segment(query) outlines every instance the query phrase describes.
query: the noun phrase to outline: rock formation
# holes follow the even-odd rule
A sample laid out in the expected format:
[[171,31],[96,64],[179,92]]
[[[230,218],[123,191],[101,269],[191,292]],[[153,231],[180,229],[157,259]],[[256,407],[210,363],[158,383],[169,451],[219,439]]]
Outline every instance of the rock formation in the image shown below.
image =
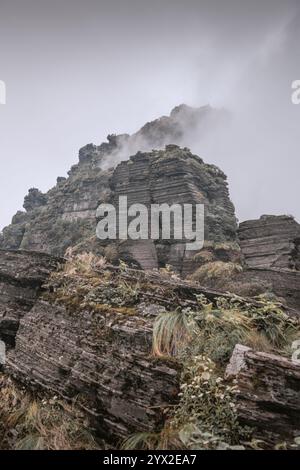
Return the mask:
[[[33,188],[25,198],[24,205],[26,212],[18,212],[0,237],[0,248],[36,251],[62,256],[69,246],[81,253],[89,251],[105,256],[109,261],[118,263],[120,259],[133,266],[145,269],[155,269],[168,265],[185,278],[196,272],[200,282],[211,287],[215,286],[246,295],[254,295],[270,291],[284,300],[293,308],[299,308],[299,224],[290,216],[263,216],[258,220],[242,222],[237,230],[233,206],[229,198],[226,177],[216,166],[206,164],[186,148],[177,147],[174,143],[184,144],[192,141],[196,134],[199,141],[204,132],[213,122],[222,121],[224,115],[208,107],[195,109],[182,105],[173,110],[169,117],[163,117],[147,124],[134,135],[108,135],[108,142],[98,146],[90,144],[79,150],[79,163],[71,168],[68,178],[57,178],[57,185],[45,195]],[[95,235],[97,221],[95,215],[98,205],[103,202],[113,203],[116,207],[119,195],[127,195],[129,205],[136,202],[145,204],[148,208],[151,203],[205,203],[205,246],[199,253],[185,250],[185,240],[143,240],[122,242],[100,241]],[[211,272],[221,270],[221,283],[208,272],[211,266]],[[240,272],[241,253],[244,261],[244,271]],[[150,150],[166,146],[163,150]],[[224,268],[224,263],[234,263]]]
[[239,241],[245,266],[243,271],[234,276],[226,285],[227,289],[245,295],[254,295],[261,294],[266,292],[274,294],[285,303],[300,312],[300,266],[299,261],[300,225],[290,216],[263,216],[258,220],[252,220],[241,223],[238,230]]
[[39,301],[21,322],[15,350],[7,355],[7,371],[19,380],[31,387],[41,387],[68,399],[76,397],[94,423],[99,435],[108,438],[125,438],[138,431],[150,431],[162,421],[161,409],[175,401],[178,391],[178,373],[173,364],[150,358],[153,319],[136,314],[128,315],[106,307],[102,312],[88,311],[70,314],[65,307],[53,305],[48,302]]
[[[300,225],[290,216],[266,216],[237,225],[224,173],[214,165],[207,164],[186,147],[197,136],[199,140],[207,128],[224,117],[209,107],[194,109],[183,105],[174,109],[170,115],[147,124],[134,135],[108,135],[108,141],[98,146],[90,144],[79,150],[79,162],[71,168],[67,178],[59,177],[56,186],[45,194],[33,187],[23,201],[26,212],[19,211],[0,236],[0,339],[6,347],[5,373],[28,388],[58,395],[68,401],[74,399],[98,435],[114,445],[132,433],[143,431],[157,433],[172,429],[166,418],[170,408],[176,408],[186,384],[178,392],[186,357],[181,361],[175,353],[174,338],[183,343],[184,335],[194,340],[187,350],[204,368],[195,381],[210,389],[211,397],[219,402],[219,390],[229,391],[222,378],[213,376],[213,362],[219,360],[217,371],[223,370],[234,347],[242,337],[250,348],[237,346],[227,369],[227,379],[237,378],[240,390],[237,400],[239,421],[258,428],[268,448],[280,440],[292,441],[299,431],[299,365],[289,361],[290,336],[299,332],[300,292]],[[186,251],[186,240],[150,240],[102,241],[96,238],[96,208],[102,203],[118,205],[119,195],[128,197],[128,205],[142,202],[148,209],[151,204],[205,204],[205,245],[199,252]],[[156,320],[165,313],[168,327],[180,324],[178,335],[163,330],[170,352],[155,355],[154,341]],[[233,417],[231,407],[219,412]],[[200,335],[211,345],[200,346]],[[215,354],[215,344],[220,348],[221,354]],[[256,345],[269,353],[254,350]],[[199,394],[197,403],[204,408]],[[195,327],[187,333],[187,324]],[[213,359],[202,354],[214,355]]]
[[230,364],[227,369],[227,377],[236,378],[239,391],[237,399],[239,419],[248,425],[255,426],[259,434],[269,441],[274,442],[282,442],[298,437],[300,433],[300,362],[296,363],[277,355],[259,352],[237,345],[233,353]]
[[[196,109],[183,105],[174,109],[169,117],[163,117],[144,126],[140,131],[133,135],[108,136],[108,142],[97,146],[90,144],[79,151],[79,163],[71,168],[68,179],[58,178],[57,185],[45,195],[36,189],[31,189],[23,202],[27,213],[19,212],[14,216],[11,225],[5,228],[0,239],[0,249],[19,249],[43,252],[59,256],[63,256],[67,248],[76,246],[80,251],[90,251],[107,256],[107,244],[95,239],[96,225],[96,210],[100,203],[107,202],[117,205],[118,195],[127,195],[129,205],[135,202],[142,203],[149,207],[151,203],[185,204],[204,203],[205,207],[206,240],[220,243],[236,241],[236,222],[233,205],[229,198],[226,177],[222,171],[215,166],[206,164],[186,148],[181,148],[173,144],[187,141],[197,134],[199,140],[210,120],[221,119],[222,115],[208,107]],[[197,266],[194,257],[196,253],[185,251],[185,242],[167,241],[157,241],[140,241],[133,243],[111,244],[110,250],[116,259],[123,259],[145,269],[152,269],[169,264],[183,276],[190,274]],[[107,168],[122,159],[126,160],[113,168]],[[150,150],[154,148],[163,148],[167,144],[164,150]]]
[[[29,389],[43,391],[69,401],[73,399],[89,420],[91,428],[96,431],[97,436],[114,445],[136,432],[158,432],[163,428],[170,406],[177,405],[182,363],[177,357],[157,356],[153,354],[153,325],[159,316],[179,309],[193,311],[199,310],[199,298],[206,298],[216,310],[209,309],[210,325],[213,318],[220,319],[220,297],[224,309],[227,300],[231,305],[233,301],[245,311],[261,312],[264,304],[248,299],[234,299],[231,295],[205,288],[187,281],[183,281],[171,274],[119,268],[104,264],[102,260],[91,255],[80,255],[53,272],[59,260],[44,254],[1,251],[0,256],[1,298],[12,322],[9,328],[4,323],[0,322],[0,334],[8,346],[4,372]],[[245,347],[239,361],[232,357],[230,375],[237,376],[241,390],[238,399],[240,419],[252,425],[260,419],[261,429],[267,431],[266,445],[270,446],[269,431],[274,433],[274,439],[292,439],[298,428],[298,422],[294,420],[293,410],[299,413],[297,401],[299,365],[293,366],[287,359],[249,351]],[[230,325],[235,325],[234,318],[228,323],[228,311],[223,318],[234,341],[238,337]],[[290,318],[279,312],[278,321]],[[275,309],[271,321],[277,322]],[[289,425],[285,432],[282,426],[283,422]],[[198,347],[193,338],[193,347]],[[265,328],[258,323],[259,330]],[[236,364],[240,367],[237,375]],[[285,386],[289,393],[284,394]],[[259,379],[261,384],[255,388]]]
[[8,347],[14,346],[16,333],[18,331],[20,319],[32,308],[41,290],[41,287],[51,272],[57,268],[59,260],[46,254],[20,251],[14,253],[0,250],[0,296],[1,300],[0,305],[0,339],[6,342]]
[[[112,201],[116,207],[120,195],[128,195],[128,204],[141,203],[150,208],[150,204],[164,204],[205,204],[205,239],[217,242],[234,242],[236,238],[236,221],[234,213],[234,208],[229,198],[225,174],[215,166],[206,164],[202,160],[187,149],[181,149],[175,145],[168,145],[164,151],[155,151],[148,153],[139,153],[117,166],[111,179]],[[169,264],[178,272],[184,276],[192,272],[197,264],[194,257],[197,252],[185,250],[186,240],[161,240],[129,241],[122,244],[119,250],[124,260],[134,262],[144,269],[151,269],[161,267]]]
[[241,223],[239,227],[238,234],[243,255],[247,266],[255,268],[278,268],[300,270],[300,225],[290,216],[274,216],[264,215],[258,220],[252,220]]

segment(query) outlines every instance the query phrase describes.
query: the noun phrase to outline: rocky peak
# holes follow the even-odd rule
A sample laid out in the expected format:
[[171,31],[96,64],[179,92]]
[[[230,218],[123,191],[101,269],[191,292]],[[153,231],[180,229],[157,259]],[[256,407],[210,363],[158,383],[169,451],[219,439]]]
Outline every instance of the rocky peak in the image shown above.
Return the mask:
[[39,189],[35,188],[30,188],[27,196],[25,196],[23,205],[24,209],[28,212],[33,211],[33,210],[42,206],[46,205],[47,201],[47,199],[46,195],[42,193]]
[[[236,238],[236,223],[233,206],[229,198],[226,177],[222,171],[215,166],[206,164],[185,146],[180,147],[182,139],[192,140],[199,131],[212,117],[218,116],[219,112],[207,106],[197,108],[181,105],[172,110],[171,114],[148,123],[132,136],[110,134],[105,142],[100,145],[89,144],[79,150],[79,162],[70,169],[67,179],[59,178],[56,186],[45,195],[33,188],[26,198],[26,213],[18,213],[10,226],[4,229],[3,236],[0,240],[0,248],[33,250],[62,256],[69,246],[81,245],[87,247],[86,241],[95,238],[96,219],[95,212],[101,202],[113,201],[126,190],[132,202],[144,202],[147,206],[152,202],[185,203],[205,203],[207,207],[207,238],[217,242],[231,241]],[[135,247],[123,245],[119,256],[131,259],[138,265],[145,267],[156,267],[170,263],[179,271],[187,274],[192,268],[191,260],[185,263],[184,243],[150,243],[137,243]],[[93,240],[92,249],[103,255],[103,248],[99,240]]]

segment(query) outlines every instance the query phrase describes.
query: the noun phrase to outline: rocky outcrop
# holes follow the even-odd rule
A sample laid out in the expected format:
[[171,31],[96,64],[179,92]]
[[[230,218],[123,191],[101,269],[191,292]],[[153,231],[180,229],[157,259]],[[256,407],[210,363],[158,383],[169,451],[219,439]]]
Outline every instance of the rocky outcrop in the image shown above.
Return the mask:
[[0,250],[0,339],[4,341],[8,346],[14,346],[15,341],[15,337],[19,327],[20,320],[33,306],[37,298],[41,291],[41,287],[51,272],[57,268],[59,260],[45,254],[35,253],[29,253],[21,251],[17,252],[4,251]]
[[[79,163],[71,168],[68,178],[58,178],[56,186],[45,195],[36,189],[31,189],[24,202],[25,212],[18,212],[14,217],[11,225],[5,228],[0,239],[0,249],[20,249],[44,252],[62,257],[68,247],[78,246],[86,252],[90,247],[93,252],[106,255],[106,244],[95,240],[96,221],[95,212],[101,202],[115,202],[120,194],[128,194],[129,203],[138,202],[148,205],[153,202],[170,204],[187,202],[192,203],[201,202],[206,204],[206,237],[216,242],[230,242],[236,238],[236,223],[233,206],[229,198],[225,174],[213,165],[208,165],[185,148],[181,149],[171,144],[187,145],[197,135],[197,142],[208,131],[209,123],[224,119],[224,114],[209,107],[193,108],[183,105],[174,109],[171,114],[147,124],[133,135],[108,135],[108,142],[98,146],[90,144],[79,150]],[[115,259],[131,260],[135,265],[145,268],[154,268],[168,264],[184,275],[189,274],[194,268],[193,252],[185,253],[184,243],[157,243],[140,241],[134,244],[123,244],[119,247]],[[152,151],[153,148],[160,149],[168,145],[165,151]]]
[[242,295],[253,296],[265,293],[274,294],[287,305],[292,308],[300,312],[300,257],[299,253],[300,235],[300,225],[290,216],[269,216],[263,216],[257,220],[252,220],[241,223],[238,230],[238,235],[242,258],[244,262],[244,270],[236,274],[229,279],[225,286],[228,290]]
[[[98,436],[114,444],[136,432],[156,432],[163,428],[165,417],[165,411],[177,403],[182,364],[179,359],[165,355],[153,356],[153,325],[159,314],[181,310],[198,311],[200,299],[206,298],[214,308],[221,309],[220,296],[225,301],[233,302],[233,296],[182,280],[168,272],[149,272],[104,264],[102,259],[88,255],[72,258],[60,270],[49,275],[59,260],[44,254],[25,252],[0,252],[1,279],[3,283],[0,293],[1,301],[13,322],[8,336],[6,326],[1,323],[3,338],[9,346],[6,356],[5,371],[19,383],[35,391],[40,389],[68,400],[75,399],[76,403],[89,419]],[[239,306],[247,309],[262,308],[263,304],[249,299],[235,298]],[[236,374],[232,365],[230,374]],[[244,358],[237,363],[246,363]],[[288,399],[285,405],[289,409]]]
[[4,229],[1,245],[13,249],[22,249],[46,252],[55,255],[63,255],[67,248],[76,246],[83,251],[90,251],[107,256],[107,246],[116,251],[115,259],[120,259],[144,269],[153,269],[169,264],[184,277],[190,274],[198,265],[195,251],[185,251],[186,239],[152,240],[149,232],[149,240],[138,240],[119,243],[97,240],[95,236],[97,223],[96,210],[100,203],[112,203],[117,209],[119,196],[125,195],[128,199],[128,207],[135,203],[143,203],[149,210],[151,204],[160,204],[167,203],[170,207],[174,204],[205,204],[205,239],[219,244],[236,242],[236,222],[233,205],[230,201],[226,178],[223,172],[215,166],[206,164],[188,149],[168,144],[165,149],[145,153],[139,152],[127,161],[119,164],[115,170],[103,170],[91,163],[87,156],[97,154],[97,150],[89,146],[85,151],[81,150],[80,163],[77,167],[72,169],[68,180],[59,182],[57,186],[47,194],[47,204],[33,208],[26,214],[18,213],[15,217],[12,225]]
[[38,301],[34,307],[21,321],[15,349],[8,355],[6,368],[13,376],[32,387],[42,387],[68,399],[77,397],[77,401],[93,419],[97,432],[108,440],[124,438],[137,431],[150,431],[163,423],[163,408],[176,401],[178,390],[178,371],[173,363],[151,358],[152,325],[153,319],[145,317],[141,314],[124,314],[108,307],[101,312],[85,311],[71,315],[65,307]]
[[[87,413],[99,435],[113,441],[129,436],[134,431],[158,429],[163,422],[163,409],[177,400],[180,367],[172,360],[155,358],[151,355],[153,321],[164,307],[158,303],[150,304],[146,289],[141,289],[142,297],[125,285],[126,281],[104,270],[101,275],[92,272],[86,276],[68,274],[61,277],[59,283],[53,279],[41,292],[41,287],[59,260],[44,254],[24,252],[0,252],[1,303],[0,334],[9,347],[6,357],[5,372],[30,388],[52,392],[68,399],[76,398],[76,403]],[[83,297],[77,297],[80,291],[86,294],[86,303],[82,304]],[[154,290],[160,291],[156,285]]]
[[159,428],[163,421],[163,411],[166,406],[176,402],[177,398],[180,367],[174,359],[152,357],[152,328],[157,315],[166,309],[177,307],[197,306],[196,295],[204,294],[213,302],[221,293],[155,273],[127,269],[123,271],[112,266],[82,275],[72,269],[53,274],[48,282],[49,273],[57,266],[58,259],[46,255],[32,252],[2,252],[0,254],[1,288],[0,292],[1,310],[0,333],[9,348],[6,359],[5,370],[19,382],[33,389],[40,388],[68,399],[76,397],[76,401],[93,421],[99,433],[112,440],[128,437],[131,433],[144,430],[149,431]]
[[287,269],[300,270],[300,225],[290,216],[278,216],[266,215],[257,220],[246,221],[240,224],[238,234],[243,255],[247,266],[254,268],[282,268]]
[[[150,204],[162,204],[166,203],[170,206],[177,204],[183,206],[183,204],[203,204],[205,208],[205,240],[213,240],[217,242],[232,242],[236,240],[236,221],[234,213],[234,208],[229,198],[226,177],[223,172],[213,165],[205,164],[202,160],[187,149],[182,149],[175,145],[168,145],[164,151],[155,151],[148,153],[138,153],[127,162],[120,163],[114,172],[111,180],[112,202],[117,208],[119,196],[125,195],[128,199],[128,206],[137,203],[143,203],[150,211]],[[197,265],[195,258],[196,251],[186,251],[185,247],[187,239],[178,240],[174,239],[168,240],[127,241],[122,243],[121,250],[123,259],[135,263],[144,269],[151,269],[161,267],[169,264],[184,277],[193,271]]]
[[227,378],[236,378],[238,387],[237,404],[238,414],[241,422],[255,427],[257,433],[270,442],[283,442],[299,436],[300,432],[300,363],[276,355],[259,352],[237,345],[233,353],[230,364],[227,369]]
[[252,296],[263,294],[275,295],[279,300],[291,308],[295,310],[295,314],[299,315],[300,309],[300,272],[292,270],[282,270],[274,268],[248,268],[233,276],[225,285],[226,289],[241,295]]
[[[67,178],[59,177],[56,186],[45,194],[32,187],[24,201],[25,212],[18,212],[0,236],[0,301],[0,340],[5,342],[7,351],[0,351],[0,366],[4,363],[6,373],[34,390],[41,389],[69,400],[75,399],[80,408],[91,420],[97,435],[114,444],[133,433],[142,431],[157,432],[163,428],[167,408],[177,403],[182,361],[166,353],[153,357],[153,324],[160,312],[189,314],[194,313],[217,319],[227,315],[234,328],[229,335],[234,345],[239,337],[238,327],[240,310],[259,314],[257,321],[257,337],[253,336],[251,346],[257,342],[269,351],[272,343],[262,339],[270,320],[270,336],[284,318],[294,325],[298,322],[283,313],[300,316],[300,225],[290,216],[262,216],[259,220],[243,222],[237,230],[233,205],[230,201],[226,177],[218,167],[205,163],[186,147],[196,133],[200,139],[208,123],[217,118],[216,112],[208,107],[194,109],[183,105],[174,109],[170,115],[147,124],[134,135],[108,135],[108,141],[98,146],[90,144],[80,150],[78,164],[72,167]],[[282,357],[237,347],[227,370],[227,378],[236,378],[239,384],[238,411],[241,422],[253,426],[272,443],[285,439],[292,440],[299,432],[300,405],[299,400],[300,366]],[[142,203],[149,209],[151,204],[203,204],[205,208],[205,245],[199,252],[186,251],[186,239],[151,239],[150,234],[147,240],[103,241],[96,238],[96,210],[100,203],[109,203],[118,208],[119,196],[128,196],[127,204]],[[53,255],[62,256],[67,248],[73,264],[56,273],[57,266],[67,261]],[[102,254],[110,262],[126,261],[118,268],[110,263],[103,268],[104,258],[93,260],[94,254]],[[282,309],[275,303],[250,298],[267,292],[269,300],[282,300]],[[230,317],[232,304],[237,304],[237,321]],[[92,252],[76,259],[73,253]],[[192,278],[199,282],[183,281],[178,277]],[[243,295],[247,298],[233,296],[227,291]],[[245,318],[241,328],[250,326]],[[130,269],[129,265],[143,270]]]
[[41,191],[36,188],[31,188],[29,191],[28,195],[25,197],[23,206],[26,211],[29,212],[33,210],[42,206],[46,205],[47,201],[46,197]]
[[13,223],[3,230],[3,237],[0,246],[6,249],[18,249],[43,252],[61,257],[69,246],[73,246],[94,235],[96,223],[95,218],[95,211],[101,201],[105,200],[106,194],[109,190],[108,182],[110,177],[110,172],[99,169],[93,169],[88,166],[71,170],[69,178],[65,181],[59,181],[56,187],[47,192],[47,204],[32,209],[26,213],[18,213],[13,219]]

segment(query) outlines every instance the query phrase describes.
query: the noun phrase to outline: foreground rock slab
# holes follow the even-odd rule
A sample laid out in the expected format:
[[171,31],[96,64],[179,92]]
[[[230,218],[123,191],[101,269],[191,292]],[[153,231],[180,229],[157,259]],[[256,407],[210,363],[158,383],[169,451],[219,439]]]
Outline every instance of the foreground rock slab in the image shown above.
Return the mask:
[[39,301],[29,313],[21,320],[15,350],[8,355],[7,370],[11,375],[33,387],[39,386],[59,394],[67,399],[76,398],[76,403],[80,404],[94,420],[94,424],[99,434],[109,438],[124,438],[137,431],[148,431],[159,425],[162,420],[164,407],[175,401],[178,391],[178,371],[176,364],[151,357],[152,321],[139,316],[132,316],[107,309],[100,312],[82,312],[72,315],[63,307]]
[[226,372],[227,378],[236,378],[238,389],[238,412],[240,420],[247,425],[254,426],[259,434],[268,438],[271,442],[289,440],[300,435],[300,364],[281,356],[254,351],[237,344]]

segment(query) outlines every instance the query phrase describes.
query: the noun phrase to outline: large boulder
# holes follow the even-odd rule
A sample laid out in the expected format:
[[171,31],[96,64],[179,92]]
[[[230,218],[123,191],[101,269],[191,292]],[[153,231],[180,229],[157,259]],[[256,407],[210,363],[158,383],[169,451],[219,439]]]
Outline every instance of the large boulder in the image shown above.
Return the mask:
[[238,234],[243,255],[247,266],[255,268],[279,268],[300,270],[300,226],[292,216],[281,216],[265,215],[256,220],[251,220],[241,223],[238,230]]
[[237,344],[233,353],[226,375],[228,379],[236,379],[238,391],[237,400],[237,408],[240,421],[255,428],[257,436],[263,437],[269,444],[290,441],[300,436],[300,361],[294,361],[277,355],[254,351]]
[[242,295],[254,296],[260,294],[274,294],[281,301],[299,313],[300,309],[300,226],[292,216],[280,216],[264,215],[260,219],[246,221],[240,224],[238,230],[238,235],[244,267],[243,271],[236,273],[230,280],[229,278],[224,287],[232,292],[235,292]]

